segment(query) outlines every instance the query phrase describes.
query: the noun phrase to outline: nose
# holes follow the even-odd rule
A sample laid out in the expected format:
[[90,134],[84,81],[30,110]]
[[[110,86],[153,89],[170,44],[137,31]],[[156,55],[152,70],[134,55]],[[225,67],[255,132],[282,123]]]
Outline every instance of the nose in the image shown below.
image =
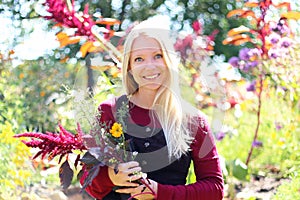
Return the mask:
[[158,63],[157,62],[154,58],[150,58],[146,60],[145,65],[147,68],[155,68],[156,67]]

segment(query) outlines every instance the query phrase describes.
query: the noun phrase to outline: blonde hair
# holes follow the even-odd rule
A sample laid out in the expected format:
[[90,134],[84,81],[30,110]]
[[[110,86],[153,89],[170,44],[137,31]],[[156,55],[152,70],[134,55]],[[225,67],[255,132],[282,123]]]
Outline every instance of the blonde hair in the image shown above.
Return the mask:
[[129,72],[130,68],[130,53],[134,39],[142,35],[155,39],[160,45],[165,62],[167,66],[167,71],[168,77],[166,80],[165,87],[160,87],[156,95],[153,106],[155,112],[159,121],[160,121],[166,140],[169,158],[173,157],[178,158],[187,153],[193,138],[190,129],[188,128],[189,124],[190,114],[195,113],[196,109],[188,109],[186,104],[184,110],[182,108],[184,103],[182,100],[180,92],[178,71],[179,59],[174,50],[172,41],[170,38],[170,31],[165,29],[149,28],[149,22],[148,25],[146,20],[133,28],[127,37],[124,46],[124,54],[122,66],[123,84],[125,88],[127,95],[133,95],[138,89],[138,85]]

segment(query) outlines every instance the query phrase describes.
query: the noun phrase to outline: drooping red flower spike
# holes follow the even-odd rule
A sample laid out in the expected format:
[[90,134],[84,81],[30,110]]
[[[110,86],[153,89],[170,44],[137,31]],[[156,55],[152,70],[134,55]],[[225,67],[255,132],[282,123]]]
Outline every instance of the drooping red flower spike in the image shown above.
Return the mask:
[[45,132],[47,133],[33,132],[29,132],[18,134],[13,137],[17,138],[26,137],[32,139],[29,141],[21,140],[26,146],[34,148],[38,148],[40,149],[33,158],[34,159],[41,155],[43,160],[47,155],[49,160],[51,160],[56,156],[60,156],[59,163],[63,157],[70,153],[74,150],[78,150],[82,151],[87,149],[84,145],[82,137],[83,133],[78,123],[77,126],[76,135],[68,131],[60,124],[58,124],[60,130],[59,133]]

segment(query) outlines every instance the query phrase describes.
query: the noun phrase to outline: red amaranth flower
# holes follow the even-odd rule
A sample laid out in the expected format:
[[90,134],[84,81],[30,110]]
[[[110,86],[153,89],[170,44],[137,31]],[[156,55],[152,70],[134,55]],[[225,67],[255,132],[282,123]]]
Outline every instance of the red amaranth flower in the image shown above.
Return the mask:
[[88,4],[86,4],[86,5],[83,12],[76,13],[74,9],[74,1],[72,1],[72,5],[68,6],[64,0],[46,0],[46,1],[43,5],[48,6],[47,11],[52,15],[50,16],[45,16],[45,18],[57,22],[63,26],[70,28],[75,28],[77,29],[75,33],[76,36],[86,36],[90,38],[88,39],[94,39],[94,35],[93,35],[91,30],[93,25],[95,25],[95,23],[91,16],[88,13]]
[[203,29],[202,26],[202,24],[198,21],[200,20],[197,20],[192,23],[192,27],[194,31],[197,35],[200,35],[201,34]]
[[59,125],[60,133],[54,133],[48,132],[44,133],[34,132],[29,132],[15,135],[14,138],[26,137],[31,139],[30,141],[26,141],[22,140],[22,141],[26,146],[34,148],[38,148],[41,150],[32,158],[34,159],[41,155],[43,160],[48,154],[48,159],[51,160],[56,156],[60,156],[59,162],[61,161],[62,157],[73,151],[71,150],[78,150],[82,151],[87,149],[84,145],[82,137],[83,135],[79,124],[77,124],[77,134],[73,134],[69,132],[60,124]]

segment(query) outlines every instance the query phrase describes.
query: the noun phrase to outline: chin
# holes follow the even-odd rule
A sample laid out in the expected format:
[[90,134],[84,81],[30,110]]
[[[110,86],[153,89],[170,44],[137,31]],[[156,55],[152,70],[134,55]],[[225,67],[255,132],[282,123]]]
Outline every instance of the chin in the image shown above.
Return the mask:
[[150,84],[147,84],[142,87],[149,90],[157,90],[163,85],[161,84],[154,83]]

